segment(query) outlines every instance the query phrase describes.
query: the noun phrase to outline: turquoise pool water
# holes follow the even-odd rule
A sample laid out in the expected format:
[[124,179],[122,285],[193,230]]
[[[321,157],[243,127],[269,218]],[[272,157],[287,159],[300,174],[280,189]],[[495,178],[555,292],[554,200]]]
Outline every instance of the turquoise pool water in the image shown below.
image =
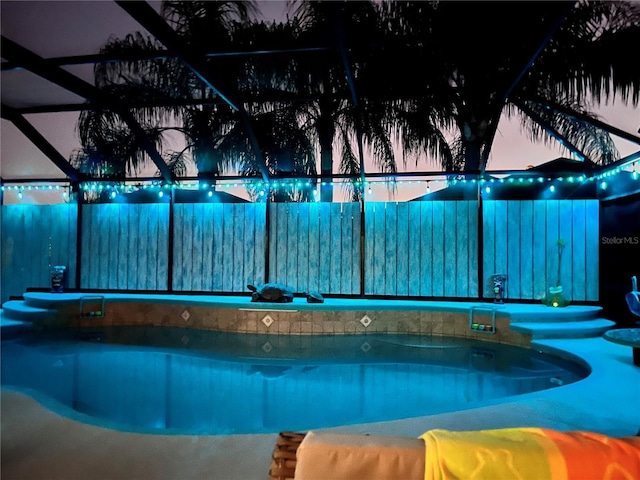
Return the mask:
[[286,430],[301,430],[422,416],[476,407],[479,403],[560,386],[580,380],[589,373],[585,368],[565,360],[526,349],[461,339],[399,335],[289,336],[224,333],[171,328],[116,327],[99,330],[60,330],[31,333],[2,341],[2,385],[25,390],[54,410],[82,421],[125,431],[198,434],[265,433]]

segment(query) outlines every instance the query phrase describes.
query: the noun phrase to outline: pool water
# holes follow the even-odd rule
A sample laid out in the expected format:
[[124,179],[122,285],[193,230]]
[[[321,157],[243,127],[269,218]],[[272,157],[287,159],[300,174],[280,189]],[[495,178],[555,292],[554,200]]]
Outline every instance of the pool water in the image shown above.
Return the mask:
[[99,330],[61,330],[34,332],[2,341],[2,384],[27,391],[58,412],[86,422],[126,431],[193,434],[270,433],[286,430],[301,430],[414,417],[472,408],[483,402],[556,387],[577,381],[589,374],[586,368],[565,360],[522,348],[460,339],[403,335],[285,336],[200,331],[172,328],[129,327],[113,327]]

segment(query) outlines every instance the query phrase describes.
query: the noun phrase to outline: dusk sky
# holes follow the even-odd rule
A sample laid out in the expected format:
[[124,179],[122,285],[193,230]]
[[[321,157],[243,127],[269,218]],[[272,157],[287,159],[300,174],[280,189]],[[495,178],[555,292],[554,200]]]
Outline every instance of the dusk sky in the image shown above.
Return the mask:
[[[41,2],[1,0],[1,34],[44,57],[96,53],[111,35],[120,38],[133,31],[143,29],[113,1]],[[2,120],[0,134],[1,149],[0,174],[6,180],[37,178],[63,178],[63,174],[8,121]],[[523,169],[530,165],[537,165],[561,156],[569,156],[569,152],[558,146],[547,147],[533,144],[519,132],[519,125],[503,120],[499,127],[489,161],[488,169]],[[75,127],[79,112],[28,115],[27,120],[67,159],[79,145]],[[601,120],[630,133],[636,134],[640,125],[640,110],[619,102],[597,109]],[[285,8],[285,1],[262,1],[266,20],[277,18]],[[12,71],[2,73],[2,86],[16,87],[21,83],[26,72]],[[614,137],[622,158],[638,151],[638,145]],[[73,66],[66,69],[87,81],[92,81],[92,66]],[[436,165],[425,161],[416,168],[421,171],[436,170]],[[46,94],[51,84],[40,85]],[[148,2],[157,7],[161,2]],[[40,92],[32,91],[36,98]],[[416,169],[411,164],[408,169]],[[399,170],[401,161],[398,157]]]

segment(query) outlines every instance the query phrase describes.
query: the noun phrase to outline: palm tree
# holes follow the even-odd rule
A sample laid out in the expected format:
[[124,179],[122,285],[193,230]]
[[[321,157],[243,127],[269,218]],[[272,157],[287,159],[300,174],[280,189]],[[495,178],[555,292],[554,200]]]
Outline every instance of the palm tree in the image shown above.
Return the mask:
[[[182,151],[169,153],[172,165],[183,165],[192,156],[200,171],[215,175],[227,166],[215,152],[216,145],[237,121],[229,107],[221,103],[216,94],[177,58],[162,54],[163,45],[151,38],[137,32],[120,39],[112,39],[101,49],[101,53],[120,56],[126,61],[97,64],[95,71],[96,86],[112,95],[136,106],[133,113],[160,149],[163,144],[161,133],[173,129],[185,135],[186,145]],[[164,2],[163,13],[189,44],[198,44],[206,39],[220,48],[220,44],[227,45],[232,41],[232,31],[248,19],[248,13],[254,10],[253,2]],[[78,126],[84,150],[90,151],[107,143],[110,137],[127,134],[122,119],[108,111],[92,111],[81,114]],[[120,173],[136,171],[148,162],[148,158],[140,152],[133,157],[111,156],[112,160],[127,164],[119,167]]]
[[[314,153],[306,138],[301,138],[299,125],[289,120],[287,125],[281,124],[288,112],[275,112],[268,102],[249,104],[254,130],[261,143],[260,157],[255,151],[246,129],[237,112],[219,98],[219,94],[176,57],[162,55],[162,44],[137,32],[122,39],[111,39],[100,52],[131,60],[99,65],[96,69],[96,86],[118,97],[138,105],[134,112],[137,119],[147,127],[149,135],[155,134],[157,146],[163,146],[161,133],[174,129],[185,137],[185,145],[179,152],[168,152],[169,166],[180,166],[193,160],[201,177],[212,183],[221,174],[241,174],[249,176],[259,176],[261,156],[269,173],[276,176],[286,173],[315,176]],[[188,46],[203,52],[225,51],[251,49],[266,42],[277,45],[292,39],[290,33],[281,25],[249,22],[250,16],[256,13],[255,2],[229,1],[225,2],[164,2],[162,10],[165,17]],[[259,68],[264,64],[249,56],[211,55],[205,67],[216,77],[216,89],[225,92],[242,93],[250,98],[257,90],[264,92],[280,83],[280,62],[271,61],[268,68]],[[108,139],[116,134],[125,135],[127,131],[120,119],[108,112],[97,111],[82,115],[79,124],[80,131],[87,132],[87,138]],[[132,157],[117,156],[115,151],[108,156],[127,163],[120,173],[135,171],[148,159],[142,153]],[[295,191],[285,188],[270,191],[268,199],[307,200],[309,192]],[[257,197],[261,189],[250,189],[249,193]],[[78,155],[76,161],[87,160],[87,156]],[[88,139],[84,147],[89,152],[91,144]]]
[[[354,186],[362,172],[361,158],[363,146],[373,151],[373,158],[381,171],[393,174],[396,170],[393,146],[386,115],[380,110],[380,105],[366,100],[356,103],[349,90],[347,69],[358,64],[358,58],[364,61],[366,57],[348,58],[348,66],[339,61],[340,36],[349,34],[350,38],[365,43],[376,34],[378,29],[375,3],[370,1],[344,2],[294,1],[291,5],[292,18],[290,23],[294,31],[295,40],[303,45],[319,45],[327,48],[327,52],[295,58],[285,89],[306,100],[297,101],[290,106],[303,129],[319,148],[321,178],[330,183],[334,172],[334,152],[339,152],[339,173],[351,175],[350,193],[353,200],[359,200],[362,190]],[[333,189],[328,184],[322,189],[321,201],[333,201]]]
[[[387,86],[388,96],[397,109],[397,125],[403,132],[401,140],[406,151],[416,153],[422,150],[420,124],[439,125],[441,132],[452,128],[457,132],[458,156],[453,148],[442,157],[444,169],[463,169],[469,172],[479,172],[485,168],[501,114],[519,117],[533,140],[548,139],[549,131],[567,139],[594,162],[606,163],[616,159],[618,154],[608,134],[579,119],[582,113],[588,113],[587,101],[602,102],[617,96],[637,104],[640,87],[640,65],[621,54],[631,45],[640,43],[640,11],[637,4],[625,2],[596,2],[583,0],[576,2],[382,2],[381,11],[387,30],[386,50],[379,52],[380,64],[376,72],[379,83]],[[563,105],[576,112],[575,117],[554,109],[551,105]],[[419,75],[412,74],[418,65],[424,68]],[[383,68],[394,74],[384,75]]]

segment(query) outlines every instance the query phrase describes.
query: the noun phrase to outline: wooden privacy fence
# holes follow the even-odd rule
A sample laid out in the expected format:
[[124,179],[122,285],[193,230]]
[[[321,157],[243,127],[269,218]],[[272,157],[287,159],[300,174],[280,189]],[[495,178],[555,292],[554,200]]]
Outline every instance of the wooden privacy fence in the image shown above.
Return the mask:
[[168,272],[169,204],[93,204],[83,205],[82,218],[80,287],[88,289],[113,290],[166,290],[168,286]]
[[264,275],[266,235],[265,236],[266,207],[265,203],[245,204],[199,203],[201,204],[175,204],[174,209],[174,227],[173,290],[178,291],[186,291],[247,292],[247,283],[256,284],[264,283]]
[[50,274],[53,266],[62,265],[71,273],[69,287],[75,288],[77,215],[77,204],[62,204],[60,205],[3,205],[2,209],[0,246],[1,256],[0,292],[2,302],[8,301],[9,297],[22,295],[27,287],[51,287]]
[[[70,288],[108,290],[248,293],[246,285],[272,281],[288,284],[299,292],[314,290],[328,294],[455,298],[493,298],[491,275],[507,274],[506,298],[535,300],[558,281],[558,238],[566,242],[560,266],[561,282],[571,300],[598,301],[598,200],[500,200],[480,202],[452,201],[384,202],[357,203],[258,203],[232,204],[210,203],[184,204],[89,204],[81,206],[79,242],[76,236],[78,209],[76,205],[2,205],[2,302],[12,295],[20,295],[28,288],[49,288],[51,265],[67,265]],[[76,261],[80,257],[79,285],[75,284]]]

